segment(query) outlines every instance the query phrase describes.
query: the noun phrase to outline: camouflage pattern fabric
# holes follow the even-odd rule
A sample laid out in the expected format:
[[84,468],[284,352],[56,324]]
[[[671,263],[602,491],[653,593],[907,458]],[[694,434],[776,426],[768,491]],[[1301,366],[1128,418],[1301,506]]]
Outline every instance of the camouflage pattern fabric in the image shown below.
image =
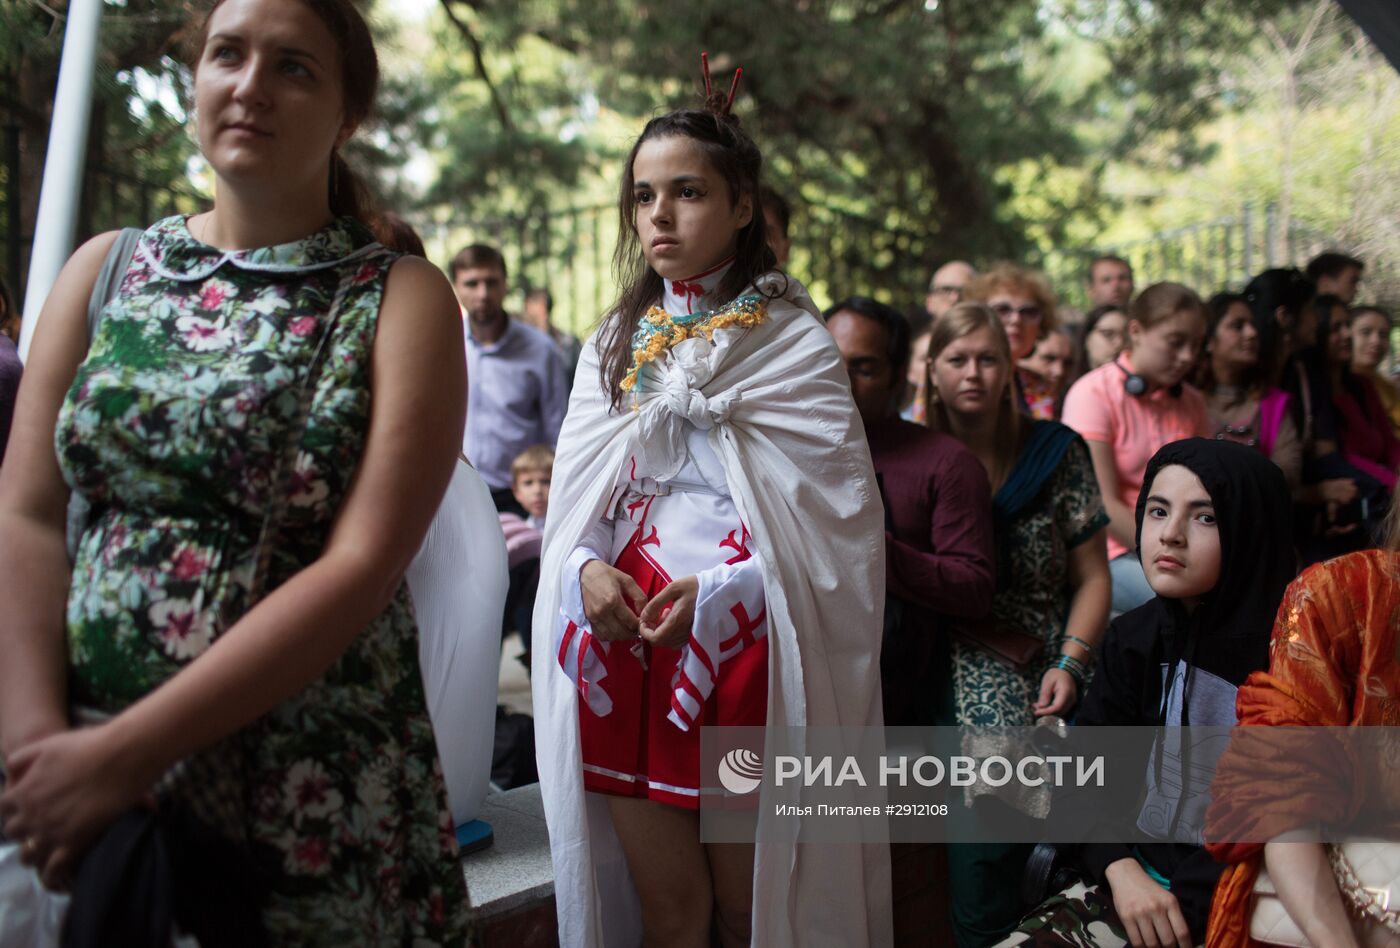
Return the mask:
[[995,947],[1027,946],[1031,948],[1064,948],[1122,948],[1128,944],[1126,933],[1114,909],[1111,897],[1098,886],[1077,882],[1071,887],[1048,899],[1023,919],[1015,931]]

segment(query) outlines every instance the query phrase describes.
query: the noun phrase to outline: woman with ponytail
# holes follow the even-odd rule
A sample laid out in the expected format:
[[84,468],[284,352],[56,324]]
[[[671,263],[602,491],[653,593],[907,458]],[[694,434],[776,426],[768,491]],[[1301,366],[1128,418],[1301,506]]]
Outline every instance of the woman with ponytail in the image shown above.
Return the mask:
[[[114,919],[92,917],[110,888],[131,875],[106,861],[159,835],[176,924],[204,944],[460,945],[467,939],[464,886],[418,667],[418,628],[403,579],[453,472],[466,408],[461,326],[451,286],[428,262],[390,252],[374,240],[368,195],[339,152],[372,109],[378,70],[369,30],[351,0],[220,0],[197,31],[194,85],[199,144],[217,182],[210,212],[161,220],[139,235],[128,263],[112,233],[89,240],[68,262],[45,306],[24,382],[0,489],[0,745],[9,782],[0,801],[3,831],[50,888],[76,885],[69,929],[86,918],[103,944],[136,944]],[[70,565],[64,533],[69,484],[91,506]],[[91,336],[86,314],[96,286],[102,316]],[[105,297],[104,261],[118,283]],[[157,899],[115,901],[153,908]]]

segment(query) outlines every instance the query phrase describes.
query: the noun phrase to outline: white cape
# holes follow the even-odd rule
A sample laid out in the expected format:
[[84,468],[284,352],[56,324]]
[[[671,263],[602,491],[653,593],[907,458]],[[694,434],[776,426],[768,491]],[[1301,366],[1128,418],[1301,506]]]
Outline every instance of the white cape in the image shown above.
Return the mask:
[[[735,506],[749,530],[762,568],[770,621],[768,729],[804,726],[878,727],[882,723],[879,658],[885,576],[883,511],[861,422],[852,401],[845,365],[804,288],[791,279],[781,297],[768,302],[768,320],[754,329],[719,329],[712,345],[700,337],[679,343],[657,366],[659,382],[640,395],[640,410],[611,413],[600,385],[596,335],[584,348],[558,447],[534,624],[538,641],[551,641],[559,619],[562,565],[587,530],[602,516],[624,464],[634,452],[661,481],[678,471],[686,457],[684,419],[708,429],[711,444],[722,461]],[[604,801],[584,793],[578,732],[579,697],[550,648],[534,649],[533,688],[538,760],[553,857],[560,942],[566,948],[634,948],[641,940],[638,901]],[[886,946],[892,942],[888,851],[883,845],[774,842],[779,822],[790,840],[799,817],[776,817],[766,784],[761,798],[755,866],[752,944],[772,948],[790,945]],[[782,288],[784,277],[769,273],[758,284],[769,292]]]

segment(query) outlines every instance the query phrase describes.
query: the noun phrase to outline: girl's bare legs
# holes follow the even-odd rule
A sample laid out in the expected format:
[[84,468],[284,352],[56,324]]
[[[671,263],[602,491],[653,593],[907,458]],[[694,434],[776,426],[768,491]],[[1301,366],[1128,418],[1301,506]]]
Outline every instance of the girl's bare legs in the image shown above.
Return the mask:
[[714,894],[714,917],[722,948],[745,948],[751,944],[753,875],[755,847],[750,843],[715,843],[704,846],[708,859]]
[[709,948],[715,900],[711,879],[711,865],[699,840],[699,813],[648,800],[607,796],[610,812],[641,902],[645,945],[649,948]]

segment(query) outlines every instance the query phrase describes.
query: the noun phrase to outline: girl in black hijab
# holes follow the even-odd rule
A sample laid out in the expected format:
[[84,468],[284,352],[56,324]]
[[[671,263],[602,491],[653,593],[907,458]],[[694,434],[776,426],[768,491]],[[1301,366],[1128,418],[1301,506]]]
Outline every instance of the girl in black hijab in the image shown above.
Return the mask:
[[1033,911],[1005,944],[1117,944],[1099,937],[1108,931],[1129,944],[1195,945],[1203,939],[1213,890],[1221,868],[1202,847],[1210,768],[1189,766],[1190,745],[1172,738],[1172,728],[1189,725],[1234,726],[1236,690],[1250,672],[1267,668],[1271,630],[1285,588],[1295,573],[1289,490],[1280,470],[1255,449],[1230,442],[1193,438],[1166,445],[1149,461],[1136,511],[1137,540],[1147,578],[1157,597],[1110,623],[1099,666],[1078,713],[1076,725],[1165,726],[1163,744],[1177,744],[1186,781],[1163,781],[1161,747],[1113,771],[1145,775],[1148,793],[1139,813],[1098,820],[1090,842],[1080,847],[1076,860],[1086,879]]

